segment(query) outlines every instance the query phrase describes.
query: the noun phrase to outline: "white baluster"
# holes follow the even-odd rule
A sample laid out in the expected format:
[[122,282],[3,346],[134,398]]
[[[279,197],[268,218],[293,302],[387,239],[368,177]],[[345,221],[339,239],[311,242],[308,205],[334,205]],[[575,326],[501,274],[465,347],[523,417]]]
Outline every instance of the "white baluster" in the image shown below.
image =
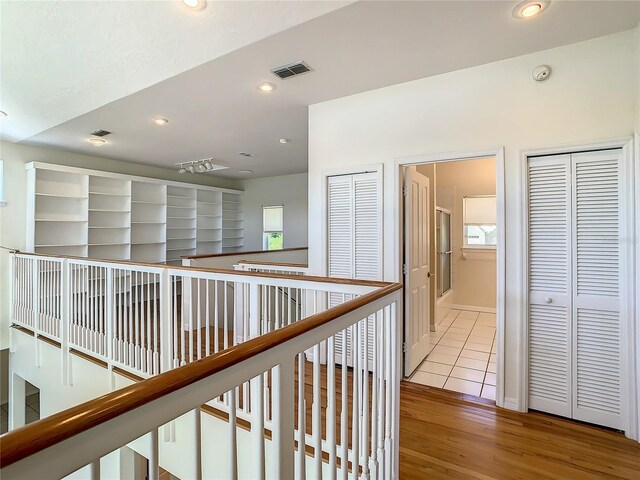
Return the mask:
[[322,441],[321,418],[321,389],[320,366],[320,345],[316,344],[313,348],[313,389],[312,412],[312,434],[314,450],[314,478],[322,479]]
[[[272,464],[273,468],[272,479],[294,479],[294,420],[293,416],[294,406],[294,357],[283,361],[272,370],[273,392],[273,415]],[[304,441],[298,447],[304,453]]]
[[150,455],[148,461],[148,480],[159,480],[159,442],[158,429],[154,428],[150,433]]
[[363,336],[363,359],[362,363],[363,379],[363,393],[361,402],[362,408],[362,430],[361,434],[362,444],[362,478],[368,478],[369,474],[369,460],[370,456],[369,449],[369,365],[369,332],[371,320],[369,316],[362,322]]
[[100,459],[98,459],[90,464],[89,465],[89,469],[90,479],[93,480],[100,480],[101,476],[100,465]]
[[227,477],[228,479],[233,480],[238,479],[238,471],[237,466],[238,454],[237,450],[236,411],[237,407],[236,402],[236,390],[234,388],[227,393],[229,406],[229,452],[230,456],[229,471]]
[[347,328],[342,331],[341,373],[341,416],[340,420],[341,432],[340,436],[341,446],[341,479],[346,480],[348,477],[348,375],[347,356],[348,340]]
[[[251,461],[255,463],[254,478],[263,480],[265,476],[264,421],[263,386],[263,374],[251,379],[251,406],[250,408],[252,421],[251,430],[254,456]],[[245,411],[247,409],[245,402]]]
[[327,397],[326,420],[326,436],[329,459],[329,479],[336,480],[337,471],[336,448],[336,397],[335,393],[336,388],[335,369],[335,336],[330,336],[327,341]]
[[201,480],[203,477],[202,452],[202,442],[201,419],[201,410],[200,405],[193,410],[194,418],[194,438],[195,442],[194,455],[195,480]]
[[[298,445],[298,449],[296,453],[296,479],[302,479],[306,478],[306,408],[304,395],[305,383],[305,365],[304,352],[298,353],[298,433],[297,437]],[[275,386],[272,390],[275,397]],[[274,399],[274,409],[276,400],[278,399]]]

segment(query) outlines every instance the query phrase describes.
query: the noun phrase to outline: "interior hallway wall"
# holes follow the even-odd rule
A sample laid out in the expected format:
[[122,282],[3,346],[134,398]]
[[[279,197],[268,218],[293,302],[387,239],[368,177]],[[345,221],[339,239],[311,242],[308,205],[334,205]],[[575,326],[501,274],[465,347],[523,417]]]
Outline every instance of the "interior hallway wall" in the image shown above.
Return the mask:
[[308,190],[308,177],[306,173],[251,179],[243,181],[244,195],[244,208],[245,226],[244,237],[245,245],[244,250],[251,251],[263,249],[263,206],[284,206],[284,248],[306,247],[308,243],[307,234],[308,220],[307,216]]
[[[504,355],[505,404],[511,408],[521,408],[520,387],[524,379],[520,378],[519,359],[523,358],[517,339],[521,337],[524,321],[522,317],[524,299],[521,231],[523,191],[521,150],[529,148],[593,142],[598,140],[632,135],[636,118],[636,99],[639,83],[636,65],[639,47],[636,30],[617,34],[375,90],[311,106],[309,121],[309,253],[311,272],[325,274],[327,262],[326,231],[323,221],[323,195],[326,190],[325,175],[347,169],[354,171],[373,165],[384,165],[384,279],[394,281],[400,280],[400,235],[395,229],[398,187],[394,174],[397,159],[421,155],[504,147],[505,158],[506,272],[505,350]],[[533,82],[531,71],[539,64],[550,64],[554,72],[546,82]]]
[[[454,308],[467,306],[474,310],[478,307],[495,309],[497,288],[496,249],[463,249],[464,240],[463,221],[463,200],[464,196],[489,195],[496,195],[496,170],[494,157],[467,161],[444,162],[436,164],[436,184],[438,193],[452,192],[452,196],[439,194],[438,205],[451,211],[452,280],[453,300]],[[448,205],[443,197],[452,199],[452,205]]]

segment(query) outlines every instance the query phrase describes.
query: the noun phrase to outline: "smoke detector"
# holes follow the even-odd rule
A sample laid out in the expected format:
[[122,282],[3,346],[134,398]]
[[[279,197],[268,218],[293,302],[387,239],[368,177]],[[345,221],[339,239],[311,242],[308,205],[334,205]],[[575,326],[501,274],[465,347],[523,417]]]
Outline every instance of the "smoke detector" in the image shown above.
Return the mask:
[[539,82],[544,81],[550,77],[551,73],[551,67],[547,65],[539,65],[534,69],[532,73],[532,77],[535,81]]

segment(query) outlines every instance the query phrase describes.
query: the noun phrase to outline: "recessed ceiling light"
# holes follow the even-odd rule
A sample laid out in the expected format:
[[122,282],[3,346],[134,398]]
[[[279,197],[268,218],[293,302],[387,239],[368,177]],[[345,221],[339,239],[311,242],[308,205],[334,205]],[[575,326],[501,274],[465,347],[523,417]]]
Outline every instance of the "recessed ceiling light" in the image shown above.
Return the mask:
[[290,143],[289,142],[289,140],[285,138],[281,138],[280,140],[279,138],[279,143],[284,144]]
[[274,84],[267,82],[263,82],[259,84],[258,84],[257,88],[261,91],[266,93],[275,90],[276,86]]
[[525,19],[533,17],[537,15],[543,11],[547,8],[550,2],[549,0],[528,0],[518,4],[513,11],[513,17],[520,19]]
[[101,146],[105,144],[106,142],[107,141],[101,138],[89,138],[88,141],[95,146]]
[[3,111],[0,111],[0,117],[7,117],[7,113]]
[[182,0],[183,4],[189,8],[195,10],[201,10],[205,8],[206,6],[206,1],[204,0]]
[[155,119],[154,118],[154,122],[158,125],[165,125],[169,123],[168,119],[160,117]]
[[254,172],[251,170],[239,170],[238,173],[243,174],[251,174]]

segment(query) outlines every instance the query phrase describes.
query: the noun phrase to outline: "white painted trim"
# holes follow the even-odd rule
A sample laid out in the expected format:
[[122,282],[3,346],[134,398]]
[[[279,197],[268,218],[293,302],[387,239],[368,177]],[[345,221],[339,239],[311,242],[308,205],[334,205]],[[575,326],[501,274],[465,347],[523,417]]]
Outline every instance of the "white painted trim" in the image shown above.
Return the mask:
[[517,411],[528,411],[528,294],[529,290],[528,267],[528,204],[527,163],[529,157],[622,148],[623,202],[630,207],[626,210],[626,217],[620,219],[621,236],[631,240],[626,243],[627,248],[622,250],[622,264],[626,271],[621,272],[621,276],[627,279],[621,283],[627,288],[621,288],[620,303],[620,314],[622,331],[627,331],[628,343],[623,346],[621,376],[627,380],[623,387],[623,397],[625,433],[628,437],[637,440],[640,429],[640,420],[638,416],[640,393],[640,384],[637,373],[640,369],[640,359],[637,351],[640,346],[640,321],[636,306],[640,296],[635,287],[637,281],[640,285],[640,267],[636,252],[640,232],[638,228],[640,209],[635,208],[635,197],[640,190],[640,177],[634,156],[634,147],[637,160],[640,158],[638,142],[640,134],[636,133],[635,142],[633,137],[618,138],[587,143],[577,143],[548,147],[524,149],[520,151],[521,159],[522,211],[520,231],[522,236],[520,256],[521,264],[521,320],[518,325],[519,350],[521,359],[516,366],[518,370],[519,397],[517,401]]
[[[397,247],[394,252],[395,278],[402,279],[402,247],[404,243],[404,228],[402,214],[402,192],[403,182],[402,167],[427,163],[435,163],[486,158],[496,158],[496,192],[497,206],[496,219],[498,228],[497,251],[497,278],[496,323],[497,368],[496,383],[496,406],[510,408],[505,406],[504,391],[504,382],[505,320],[506,256],[506,237],[505,233],[506,225],[504,205],[506,201],[505,190],[505,162],[504,147],[487,148],[489,149],[455,152],[448,152],[404,157],[395,159],[394,167],[391,178],[394,191],[392,193],[396,200],[393,205],[393,227],[397,233]],[[520,362],[522,357],[518,356],[515,362]]]
[[117,173],[100,170],[87,169],[62,165],[38,162],[30,162],[25,165],[26,171],[38,169],[57,171],[85,175],[91,175],[126,180],[180,187],[193,188],[201,188],[207,190],[226,193],[243,194],[244,190],[238,190],[211,186],[194,183],[171,181],[150,177],[137,176]]
[[511,410],[518,410],[518,399],[513,397],[505,397],[504,399],[503,408]]
[[497,308],[478,306],[453,304],[451,308],[457,310],[470,311],[486,313],[491,313],[495,314],[497,312]]
[[[628,263],[635,266],[635,284],[629,287],[635,292],[635,297],[631,296],[630,300],[636,317],[630,321],[630,340],[634,346],[629,359],[630,365],[629,371],[630,377],[635,380],[635,390],[630,384],[630,404],[637,406],[631,410],[630,424],[628,433],[628,437],[640,442],[640,327],[640,208],[635,207],[635,233],[632,226],[629,231],[635,234],[632,243],[633,247],[632,254],[636,257]],[[640,131],[636,131],[634,135],[634,156],[630,163],[633,169],[632,175],[634,179],[634,189],[631,196],[632,205],[637,206],[640,201]],[[633,361],[635,355],[635,366]]]

